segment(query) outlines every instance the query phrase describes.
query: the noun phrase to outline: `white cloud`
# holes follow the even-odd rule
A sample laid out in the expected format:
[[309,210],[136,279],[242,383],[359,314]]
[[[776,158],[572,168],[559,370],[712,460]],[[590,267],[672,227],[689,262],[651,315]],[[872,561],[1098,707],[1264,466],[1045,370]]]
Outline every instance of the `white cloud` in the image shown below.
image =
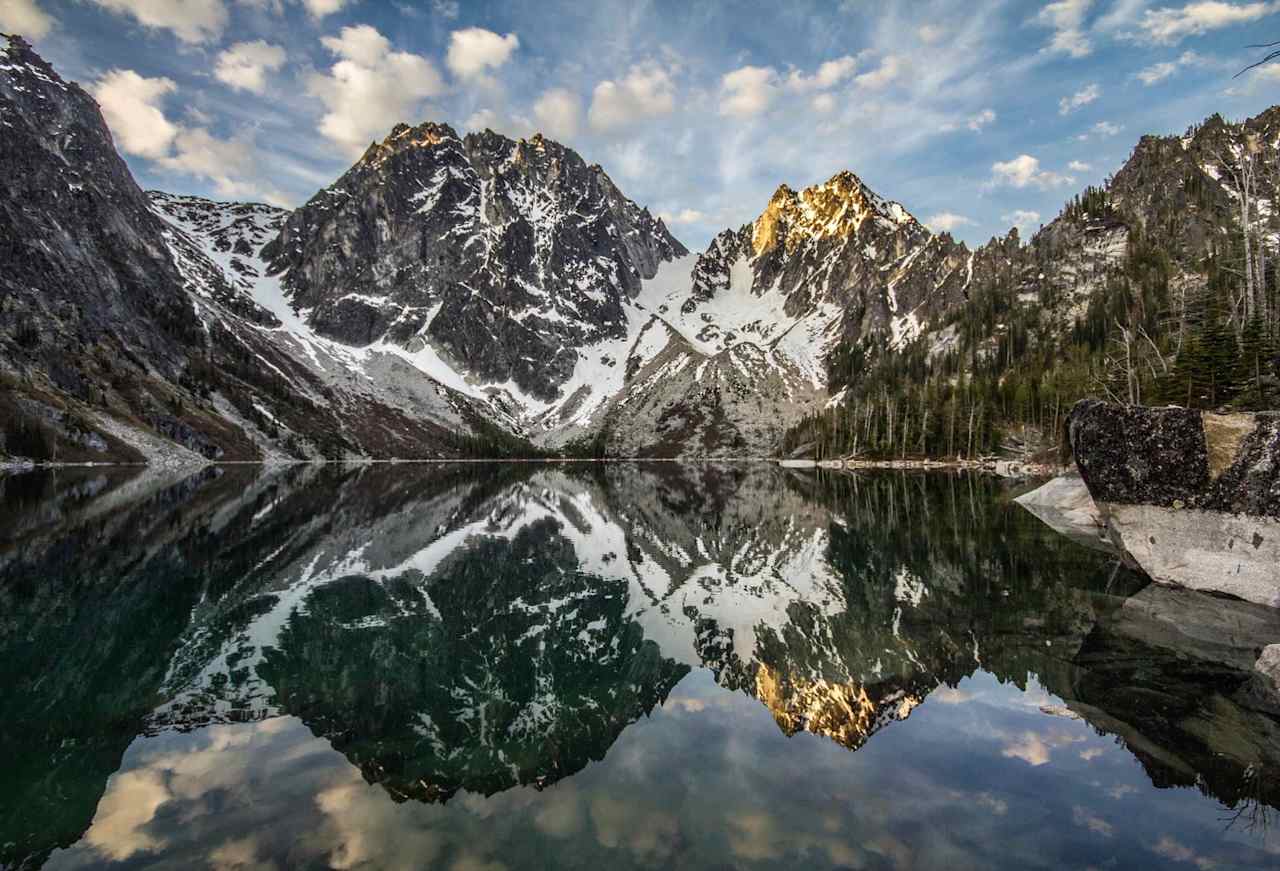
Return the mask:
[[1092,167],[1090,164],[1078,160],[1074,160],[1068,163],[1068,168],[1070,171],[1083,173],[1091,171]]
[[900,57],[893,55],[884,57],[879,67],[875,69],[857,76],[854,81],[858,87],[871,90],[879,90],[893,83],[905,70],[905,65]]
[[487,129],[494,129],[502,125],[498,116],[492,109],[486,108],[476,111],[463,122],[464,129],[471,131],[481,131]]
[[504,65],[519,46],[519,40],[515,33],[509,33],[504,36],[479,27],[472,27],[452,32],[446,56],[446,64],[454,75],[462,79],[472,79],[482,75],[488,70],[496,69]]
[[705,220],[707,216],[703,212],[693,209],[687,208],[675,213],[664,212],[659,213],[659,217],[666,223],[670,225],[683,225],[699,223]]
[[151,158],[159,158],[169,153],[172,143],[178,132],[177,126],[169,122],[160,107],[162,97],[176,90],[175,82],[166,78],[144,78],[134,71],[115,69],[105,74],[91,89],[120,148],[128,154]]
[[1211,67],[1219,64],[1218,62],[1189,50],[1173,61],[1163,62],[1154,64],[1140,71],[1136,75],[1145,85],[1151,86],[1170,77],[1184,67]]
[[253,174],[257,162],[254,144],[246,139],[221,140],[202,127],[185,127],[168,120],[161,105],[164,97],[177,91],[176,84],[167,78],[146,78],[131,70],[111,70],[92,86],[92,91],[119,146],[125,153],[149,159],[164,169],[188,174],[211,181],[219,194],[230,197],[258,196],[283,205],[284,197],[272,188],[247,181]]
[[1079,141],[1087,141],[1092,138],[1105,138],[1114,136],[1118,134],[1124,129],[1122,125],[1118,125],[1107,121],[1101,121],[1096,123],[1087,131],[1075,137]]
[[720,114],[738,117],[748,117],[759,114],[769,107],[776,94],[777,72],[771,67],[760,67],[748,65],[735,70],[723,76],[721,84],[722,98],[720,109]]
[[34,0],[3,0],[0,4],[0,32],[22,35],[30,39],[39,39],[47,35],[57,21],[41,9]]
[[823,114],[828,114],[835,110],[836,104],[834,96],[828,93],[823,93],[814,96],[811,102],[811,106],[814,111]]
[[595,87],[588,115],[590,125],[594,130],[603,131],[626,126],[639,120],[660,117],[671,113],[675,107],[674,86],[668,71],[653,63],[644,63],[633,67],[621,81],[604,80]]
[[215,65],[214,76],[234,89],[263,94],[266,84],[266,74],[280,69],[287,59],[284,48],[259,40],[235,43],[219,54]]
[[92,0],[109,11],[133,17],[146,28],[171,30],[183,43],[198,44],[213,41],[221,35],[227,23],[228,13],[222,0]]
[[1161,62],[1148,67],[1140,71],[1137,76],[1145,85],[1150,86],[1170,77],[1177,71],[1177,64],[1173,62]]
[[1093,29],[1097,32],[1112,35],[1123,35],[1127,29],[1135,24],[1139,16],[1149,5],[1152,0],[1115,0],[1110,8],[1095,21]]
[[1016,210],[1010,213],[1003,214],[1000,219],[1012,227],[1018,228],[1020,232],[1024,232],[1034,228],[1039,225],[1041,218],[1040,213],[1032,210]]
[[846,55],[839,58],[824,62],[812,76],[806,76],[802,71],[793,70],[789,73],[786,84],[789,89],[800,92],[829,89],[851,76],[856,68],[857,62],[853,56]]
[[314,73],[307,82],[307,92],[320,99],[327,110],[320,122],[320,132],[350,154],[358,155],[370,141],[383,135],[398,121],[415,121],[421,102],[444,92],[443,80],[429,60],[416,54],[393,51],[388,40],[369,24],[342,28],[339,37],[324,37],[321,43],[339,59],[327,73]]
[[1051,28],[1054,32],[1045,50],[1050,53],[1060,53],[1077,58],[1089,55],[1092,51],[1092,45],[1084,29],[1084,19],[1094,0],[1056,0],[1043,7],[1034,19],[1043,26]]
[[1021,189],[1029,187],[1047,189],[1072,183],[1074,179],[1053,171],[1041,169],[1039,159],[1027,154],[1022,154],[1008,161],[993,163],[991,185],[1003,185]]
[[1221,0],[1200,0],[1179,8],[1163,7],[1145,12],[1139,25],[1142,37],[1152,43],[1169,45],[1176,44],[1188,37],[1202,35],[1213,30],[1258,20],[1280,9],[1280,2],[1258,2],[1234,3]]
[[975,222],[970,218],[950,212],[942,212],[930,216],[925,222],[926,226],[938,232],[949,232],[961,226],[973,225]]
[[329,15],[341,11],[347,4],[349,0],[302,0],[304,6],[312,18],[319,20]]
[[552,89],[545,92],[533,105],[533,114],[542,130],[554,139],[569,139],[577,135],[581,113],[580,101],[577,95],[564,89]]
[[1059,113],[1064,116],[1076,110],[1097,100],[1101,94],[1100,86],[1095,83],[1088,85],[1071,96],[1061,98],[1059,104]]

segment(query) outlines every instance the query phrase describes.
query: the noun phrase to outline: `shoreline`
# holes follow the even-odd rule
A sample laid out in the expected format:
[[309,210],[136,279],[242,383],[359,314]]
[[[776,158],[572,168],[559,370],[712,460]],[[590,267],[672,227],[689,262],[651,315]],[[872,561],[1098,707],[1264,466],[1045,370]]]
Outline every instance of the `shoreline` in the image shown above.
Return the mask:
[[1006,477],[1052,477],[1065,471],[1068,467],[1014,460],[945,460],[923,459],[889,460],[829,460],[783,459],[775,457],[696,457],[674,458],[628,457],[589,458],[546,457],[532,458],[339,459],[273,460],[232,460],[183,463],[111,462],[56,462],[0,461],[0,476],[46,470],[143,469],[196,471],[212,467],[256,466],[266,468],[339,465],[344,466],[476,464],[544,464],[548,465],[630,463],[768,463],[791,469],[863,470],[963,470],[988,472]]

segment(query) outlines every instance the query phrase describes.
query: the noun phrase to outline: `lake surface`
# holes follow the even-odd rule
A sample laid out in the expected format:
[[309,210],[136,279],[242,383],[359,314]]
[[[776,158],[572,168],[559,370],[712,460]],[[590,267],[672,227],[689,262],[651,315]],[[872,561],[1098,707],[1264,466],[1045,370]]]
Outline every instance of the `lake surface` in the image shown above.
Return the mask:
[[219,469],[184,479],[117,471],[37,473],[0,479],[0,867],[35,868],[860,868],[1274,868],[1280,865],[1280,706],[1250,669],[1262,642],[1280,640],[1280,619],[1273,610],[1150,586],[1107,553],[1061,538],[1011,502],[1010,483],[965,474],[823,473],[755,465],[462,465]]

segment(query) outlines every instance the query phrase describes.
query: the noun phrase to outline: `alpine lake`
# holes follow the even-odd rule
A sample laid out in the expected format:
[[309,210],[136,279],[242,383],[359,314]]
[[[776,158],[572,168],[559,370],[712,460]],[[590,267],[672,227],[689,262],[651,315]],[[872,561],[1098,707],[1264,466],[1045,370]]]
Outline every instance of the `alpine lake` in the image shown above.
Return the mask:
[[118,468],[42,470],[0,477],[0,868],[339,869],[976,869],[1093,868],[1256,869],[1280,866],[1280,697],[1253,668],[1260,645],[1280,640],[1280,611],[1150,584],[1103,547],[1061,537],[1011,500],[1025,485],[966,472],[862,472],[786,469],[767,463],[451,463],[208,468],[185,473]]

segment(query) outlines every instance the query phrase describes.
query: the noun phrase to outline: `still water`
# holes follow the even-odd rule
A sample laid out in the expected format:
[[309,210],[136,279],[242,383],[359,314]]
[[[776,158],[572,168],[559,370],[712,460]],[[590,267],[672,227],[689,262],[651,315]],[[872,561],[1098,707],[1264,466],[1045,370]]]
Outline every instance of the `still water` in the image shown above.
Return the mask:
[[1013,484],[967,475],[817,473],[757,465],[396,466],[210,470],[188,479],[121,472],[38,473],[0,479],[0,868],[558,868],[1274,868],[1280,865],[1280,837],[1269,828],[1280,805],[1280,701],[1250,669],[1261,645],[1280,639],[1277,611],[1150,586],[1108,554],[1059,537],[1010,501]]

